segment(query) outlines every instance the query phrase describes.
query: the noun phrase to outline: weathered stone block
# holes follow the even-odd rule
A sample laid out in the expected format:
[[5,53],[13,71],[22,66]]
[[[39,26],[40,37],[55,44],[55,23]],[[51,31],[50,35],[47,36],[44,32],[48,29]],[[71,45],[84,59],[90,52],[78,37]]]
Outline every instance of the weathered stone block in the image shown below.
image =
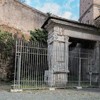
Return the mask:
[[59,87],[57,88],[64,87],[62,88],[66,87],[68,81],[68,77],[67,73],[63,72],[53,72],[52,70],[50,71],[51,70],[45,72],[45,81],[49,86],[54,87]]

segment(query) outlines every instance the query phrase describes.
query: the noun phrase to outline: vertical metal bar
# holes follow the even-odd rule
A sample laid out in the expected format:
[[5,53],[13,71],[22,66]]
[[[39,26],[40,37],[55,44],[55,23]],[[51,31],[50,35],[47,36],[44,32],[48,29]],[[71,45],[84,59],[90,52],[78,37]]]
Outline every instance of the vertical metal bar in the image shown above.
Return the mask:
[[24,48],[23,53],[24,51],[23,55],[23,59],[24,65],[23,63],[24,70],[23,75],[24,73],[23,78],[24,76],[23,84],[23,88],[25,88],[25,73],[26,75],[25,70],[25,58],[26,60],[25,51],[26,53],[25,48],[25,43],[23,43],[23,50]]
[[41,87],[41,74],[40,70],[41,70],[40,60],[41,50],[41,44],[39,42],[39,47],[38,60],[38,64],[39,68],[38,66],[39,74],[38,72],[39,76],[39,80],[38,78],[39,82],[39,87]]
[[23,62],[22,58],[23,54],[23,41],[21,39],[21,59],[20,72],[20,88],[22,88],[22,84],[23,76]]
[[30,86],[32,86],[32,77],[31,72],[32,68],[31,59],[31,53],[32,55],[31,50],[32,43],[30,42],[29,54],[30,56],[30,70],[29,68],[30,72]]
[[[32,85],[32,66],[33,68],[32,63],[32,42],[31,40],[31,44],[30,53],[30,65],[31,63],[30,70],[30,81],[31,87]],[[34,87],[32,87],[32,88],[33,88]]]
[[[34,80],[34,65],[33,67],[34,63],[34,48],[32,48],[32,53],[31,58],[32,68],[31,72],[32,70],[32,87],[34,83],[33,84]],[[32,41],[32,45],[33,47],[33,43]]]
[[17,56],[17,41],[16,39],[16,43],[15,46],[16,44],[15,51],[15,63],[14,76],[14,88],[15,90],[16,80],[16,68],[17,60],[16,62],[17,58],[16,60]]
[[[36,89],[36,69],[37,71],[36,66],[37,68],[36,63],[36,56],[37,50],[35,46],[34,47],[35,47],[34,50],[34,56],[33,54],[34,58],[34,74],[33,72],[34,76],[34,85]],[[35,45],[35,43],[33,44]]]
[[29,84],[31,87],[31,77],[30,73],[32,72],[30,72],[31,66],[30,58],[31,50],[30,52],[31,44],[30,42],[29,51]]
[[[90,61],[89,56],[89,51],[88,49],[87,58],[87,68],[91,67],[89,65],[89,59]],[[88,83],[88,82],[87,81],[87,83]]]
[[19,65],[20,63],[19,70],[19,77],[20,83],[19,83],[21,86],[21,69],[22,65],[21,67],[22,59],[22,39],[21,41],[21,46],[20,57],[20,61]]
[[30,79],[29,73],[29,69],[30,65],[29,60],[29,44],[28,42],[27,49],[27,55],[28,57],[27,61],[28,67],[27,65],[28,77],[28,88],[29,86],[29,77]]
[[31,49],[30,51],[31,47],[31,43],[30,41],[29,52],[29,84],[31,87],[31,74],[30,76],[31,72],[31,64],[30,60],[32,59],[30,59]]
[[36,70],[37,76],[36,74],[37,78],[36,82],[37,81],[36,87],[37,86],[38,88],[38,62],[39,64],[38,59],[39,51],[38,53],[39,49],[39,44],[37,42],[38,47],[37,45],[37,72]]
[[38,60],[38,44],[36,43],[37,46],[36,51],[36,77],[35,75],[36,79],[36,89],[37,87],[37,72],[38,62],[37,64]]
[[42,50],[44,51],[43,54],[44,58],[43,65],[40,66],[43,66],[42,73],[42,89],[44,85],[44,75],[46,66],[45,63],[46,58],[45,60],[46,54],[46,53],[45,49]]
[[[91,63],[89,69],[90,81],[90,86],[92,86],[92,65]],[[89,59],[89,53],[88,55],[88,61]],[[91,56],[91,55],[90,54],[90,56]]]
[[22,41],[21,54],[21,66],[20,70],[21,68],[20,73],[21,77],[20,78],[20,88],[22,88],[23,82],[22,83],[23,79],[23,41]]
[[[41,56],[40,61],[40,65],[41,63],[40,67],[42,67],[43,63],[42,64],[43,60],[42,62],[43,58],[42,60],[43,54],[43,50],[41,48],[41,53],[40,58]],[[41,73],[41,84],[43,84],[43,73]],[[42,70],[43,70],[43,69],[42,68]],[[42,88],[42,85],[41,86]]]
[[79,76],[78,85],[80,88],[81,84],[81,60],[82,60],[80,55],[81,51],[79,49]]
[[[39,85],[41,88],[41,71],[40,73],[41,68],[40,59],[41,53],[41,49],[39,49],[39,61],[38,60],[39,66]],[[42,46],[40,44],[39,48]]]
[[47,63],[46,65],[47,61],[46,63],[47,57],[46,58],[47,54],[46,56],[47,53],[46,48],[44,49],[45,51],[45,68],[43,70],[43,74],[42,72],[43,76],[43,82],[42,82],[44,87],[45,84],[44,83],[44,78],[45,72],[47,69]]
[[27,61],[26,59],[27,64],[26,62],[26,67],[27,75],[26,73],[27,77],[27,81],[26,79],[27,85],[26,83],[26,88],[28,88],[28,44],[25,45],[27,45],[26,49]]
[[25,50],[25,61],[24,59],[25,63],[25,77],[24,88],[26,88],[27,82],[27,62],[26,64],[27,58],[27,47],[26,43],[24,44]]
[[90,73],[90,86],[92,86],[92,73]]
[[[41,48],[42,53],[41,57],[42,56],[41,60],[42,60],[41,66],[44,66],[45,68],[44,64],[44,58],[45,54],[44,56],[44,50],[42,49]],[[41,81],[42,85],[41,85],[43,88],[43,81],[44,75],[43,77],[43,72],[41,73],[42,75],[42,83]],[[44,68],[42,68],[42,72],[44,69]]]

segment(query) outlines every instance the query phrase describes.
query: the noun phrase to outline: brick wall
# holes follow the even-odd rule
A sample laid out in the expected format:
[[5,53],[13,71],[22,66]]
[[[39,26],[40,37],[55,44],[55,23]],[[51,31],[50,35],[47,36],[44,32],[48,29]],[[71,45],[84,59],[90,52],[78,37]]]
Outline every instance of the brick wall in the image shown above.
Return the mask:
[[23,32],[24,33],[29,33],[30,30],[33,30],[37,28],[40,28],[44,22],[46,18],[46,14],[43,13],[39,11],[24,4],[23,4],[16,0],[0,0],[0,25],[6,25],[14,28]]

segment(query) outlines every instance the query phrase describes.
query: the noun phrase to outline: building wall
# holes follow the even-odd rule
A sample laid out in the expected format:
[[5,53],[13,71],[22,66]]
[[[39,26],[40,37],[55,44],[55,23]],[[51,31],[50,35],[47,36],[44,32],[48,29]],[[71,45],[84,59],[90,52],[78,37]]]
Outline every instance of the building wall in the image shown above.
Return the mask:
[[93,24],[93,8],[92,8],[88,11],[87,12],[87,13],[83,15],[81,21],[80,19],[81,23]]
[[[43,13],[35,9],[31,9],[33,8],[27,6],[27,5],[21,3],[16,0],[0,0],[0,30],[7,31],[13,33],[13,34],[17,33],[17,35],[21,33],[24,33],[27,39],[28,38],[29,40],[29,35],[28,35],[30,30],[35,30],[33,29],[41,28],[41,27],[44,22],[46,18],[46,14]],[[0,79],[5,80],[9,79],[8,78],[9,71],[11,74],[12,72],[10,71],[13,71],[8,69],[15,67],[13,66],[15,65],[9,65],[9,63],[12,63],[10,62],[14,60],[11,60],[11,56],[8,61],[7,59],[6,62],[4,59],[0,58],[0,74]],[[1,58],[1,56],[2,55],[0,51],[0,56]]]
[[[93,7],[94,12],[93,17],[93,19],[96,19],[100,14],[100,6],[96,5]],[[99,3],[100,5],[100,2]]]
[[100,4],[100,0],[93,0],[94,4]]
[[80,0],[80,17],[84,14],[89,7],[93,4],[93,0]]
[[29,33],[30,30],[35,30],[33,29],[41,28],[41,27],[44,22],[46,18],[46,14],[43,13],[24,4],[23,4],[16,0],[0,0],[0,25],[5,25],[15,28],[19,30],[21,30],[22,33]]
[[80,20],[79,18],[80,22],[90,24],[94,24],[94,20],[100,15],[99,7],[100,9],[100,0],[80,0]]

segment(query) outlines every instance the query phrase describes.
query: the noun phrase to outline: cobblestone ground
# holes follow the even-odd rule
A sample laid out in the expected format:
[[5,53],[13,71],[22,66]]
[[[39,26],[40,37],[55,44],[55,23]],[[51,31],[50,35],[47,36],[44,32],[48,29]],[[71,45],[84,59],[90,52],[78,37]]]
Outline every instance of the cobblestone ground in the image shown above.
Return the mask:
[[56,90],[54,91],[46,90],[34,91],[36,90],[29,92],[31,91],[26,91],[22,93],[12,93],[5,91],[4,90],[0,91],[0,100],[100,100],[100,90],[96,91],[98,90],[94,91],[90,90],[71,90],[68,89],[64,90]]

